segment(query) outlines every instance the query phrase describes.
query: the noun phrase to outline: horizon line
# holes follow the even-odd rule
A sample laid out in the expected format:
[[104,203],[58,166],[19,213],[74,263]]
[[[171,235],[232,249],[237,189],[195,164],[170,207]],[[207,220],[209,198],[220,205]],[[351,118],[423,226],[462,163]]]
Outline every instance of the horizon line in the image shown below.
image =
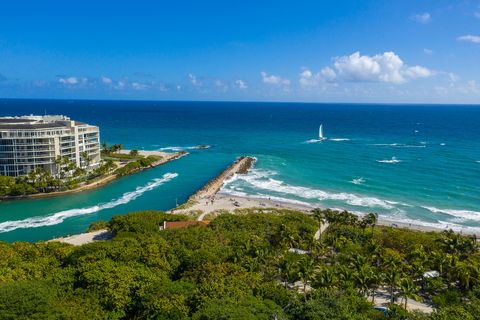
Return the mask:
[[300,104],[323,105],[329,104],[350,105],[395,105],[440,106],[446,106],[450,105],[461,106],[473,106],[480,107],[480,102],[476,103],[446,103],[424,102],[340,102],[326,101],[322,102],[304,101],[275,101],[253,100],[244,100],[240,101],[236,100],[199,100],[177,99],[178,100],[170,99],[161,100],[149,99],[115,99],[93,98],[0,98],[0,101],[9,100],[25,100],[60,101],[86,101],[117,102],[145,102],[176,103],[180,102],[201,103],[231,103],[246,104],[250,103],[273,104]]

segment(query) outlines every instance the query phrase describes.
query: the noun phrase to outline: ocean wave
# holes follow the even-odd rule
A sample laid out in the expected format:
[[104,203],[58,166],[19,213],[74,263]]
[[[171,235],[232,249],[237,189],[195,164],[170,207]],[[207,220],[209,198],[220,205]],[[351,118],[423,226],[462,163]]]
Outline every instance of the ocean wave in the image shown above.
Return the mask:
[[426,148],[426,142],[421,142],[421,145],[414,145],[398,143],[389,143],[391,144],[386,143],[370,144],[372,146],[382,146],[387,147],[406,148]]
[[352,179],[350,182],[356,185],[360,185],[364,183],[365,181],[365,179],[361,177],[360,178]]
[[451,209],[441,209],[433,207],[423,206],[421,207],[433,213],[440,213],[449,215],[462,220],[478,220],[480,217],[480,212],[478,211],[467,210]]
[[321,141],[323,140],[315,139],[309,139],[311,140],[304,141],[304,143],[308,143],[308,144],[312,143],[316,143]]
[[377,160],[377,162],[382,163],[398,163],[402,161],[395,158],[397,157],[392,157],[391,159],[385,160]]
[[331,138],[327,140],[339,142],[344,141],[350,141],[350,139],[346,138]]
[[201,149],[206,149],[212,147],[208,145],[199,145],[197,146],[171,146],[159,148],[158,151],[172,151],[176,152],[188,150]]
[[[314,199],[320,201],[326,200],[343,201],[352,206],[371,207],[379,207],[385,209],[392,209],[399,203],[392,201],[384,200],[373,197],[363,196],[344,192],[336,193],[327,192],[322,190],[299,186],[290,185],[280,180],[273,179],[266,173],[261,170],[257,170],[253,169],[248,175],[239,175],[234,179],[243,181],[258,189],[271,191],[294,196],[305,199]],[[224,186],[224,190],[234,191],[236,186],[232,186],[231,183]]]
[[8,221],[0,223],[0,233],[9,232],[17,229],[28,228],[34,228],[46,226],[50,226],[62,223],[65,219],[77,216],[85,215],[116,207],[131,202],[146,192],[150,191],[171,180],[179,175],[176,173],[166,173],[160,178],[154,179],[145,186],[137,187],[135,191],[125,193],[119,198],[108,202],[85,208],[81,208],[71,209],[55,213],[48,216],[42,216],[32,217],[24,220]]
[[446,221],[439,220],[436,222],[429,222],[415,219],[401,218],[392,219],[391,217],[384,215],[380,215],[380,221],[383,217],[387,223],[411,224],[413,226],[425,227],[430,228],[441,230],[447,230],[451,229],[456,232],[460,232],[470,234],[476,234],[480,233],[480,227],[476,227],[466,226]]

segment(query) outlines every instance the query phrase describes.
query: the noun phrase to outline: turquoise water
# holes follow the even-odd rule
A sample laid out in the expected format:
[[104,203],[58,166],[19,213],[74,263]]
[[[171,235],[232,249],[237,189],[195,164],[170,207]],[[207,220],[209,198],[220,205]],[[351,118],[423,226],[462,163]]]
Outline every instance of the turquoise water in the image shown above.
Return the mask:
[[[222,191],[237,195],[253,195],[259,197],[271,197],[308,205],[347,209],[358,213],[374,211],[391,220],[480,232],[480,115],[480,106],[366,105],[270,103],[142,102],[16,100],[0,100],[0,115],[37,114],[64,114],[76,119],[101,126],[102,139],[110,143],[122,143],[125,147],[152,150],[187,150],[189,155],[163,166],[121,179],[105,187],[84,193],[48,199],[0,203],[0,240],[13,241],[19,240],[34,241],[83,232],[91,222],[99,219],[108,220],[112,215],[147,209],[168,209],[181,202],[241,154],[255,155],[258,160],[255,168],[250,174],[230,180]],[[324,124],[324,135],[329,138],[322,142],[308,142],[317,136],[319,123]],[[188,149],[199,144],[212,145],[208,150]]]

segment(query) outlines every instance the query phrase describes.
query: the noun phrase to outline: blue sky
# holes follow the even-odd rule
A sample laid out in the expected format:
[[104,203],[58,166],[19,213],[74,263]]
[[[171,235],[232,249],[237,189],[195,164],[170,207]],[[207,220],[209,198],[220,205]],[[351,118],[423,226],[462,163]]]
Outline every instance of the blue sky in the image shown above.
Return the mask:
[[19,98],[206,100],[340,102],[480,103],[480,1],[352,1],[213,1],[209,0],[199,1],[92,1],[44,1],[4,0],[0,5],[0,98]]

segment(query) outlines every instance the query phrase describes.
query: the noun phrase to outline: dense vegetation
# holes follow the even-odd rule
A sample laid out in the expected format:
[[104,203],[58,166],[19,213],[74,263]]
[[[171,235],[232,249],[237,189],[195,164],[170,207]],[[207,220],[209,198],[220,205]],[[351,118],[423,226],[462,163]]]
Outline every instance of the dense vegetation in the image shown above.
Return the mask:
[[[184,229],[159,231],[159,225],[166,220],[186,220],[186,216],[149,211],[114,217],[110,222],[95,224],[94,229],[107,226],[114,234],[113,239],[76,247],[59,243],[0,243],[0,319],[300,319],[385,319],[384,313],[372,309],[371,296],[376,291],[392,292],[395,299],[404,296],[433,302],[439,309],[430,315],[405,312],[404,306],[391,305],[388,319],[477,319],[480,313],[479,256],[474,239],[451,233],[426,233],[375,226],[376,216],[371,214],[360,220],[352,214],[316,210],[312,216],[292,211],[268,209],[263,212],[238,215],[225,214],[218,217],[207,226],[194,226]],[[329,226],[318,239],[314,239],[315,230],[329,222]],[[438,270],[439,277],[423,278],[424,271]],[[291,247],[309,251],[305,254],[290,252]]]
[[[81,183],[88,182],[104,175],[112,171],[116,166],[113,161],[109,160],[104,161],[99,167],[91,171],[87,171],[78,167],[68,157],[59,157],[55,162],[58,174],[54,175],[50,172],[39,168],[31,171],[28,175],[16,178],[4,176],[0,176],[0,196],[15,196],[39,193],[45,193],[57,191],[62,191],[76,188]],[[86,153],[81,153],[82,161],[91,161]]]
[[114,173],[118,176],[118,177],[127,175],[133,173],[142,169],[150,167],[156,162],[160,160],[162,158],[159,156],[151,155],[146,157],[142,157],[137,160],[129,162],[127,164],[120,168],[116,169]]
[[[94,170],[88,171],[78,167],[68,157],[59,157],[55,162],[57,174],[53,175],[52,173],[41,168],[37,168],[29,173],[28,175],[16,178],[4,176],[0,176],[0,197],[13,196],[20,196],[41,193],[70,190],[76,188],[82,183],[89,183],[102,177],[112,173],[119,177],[127,175],[152,166],[156,162],[162,158],[158,156],[150,156],[146,157],[139,155],[138,150],[131,150],[129,154],[117,153],[122,149],[122,145],[116,144],[109,146],[103,142],[102,157],[102,161],[100,166]],[[91,160],[86,152],[81,153],[81,161],[88,164]],[[121,164],[119,168],[116,164]]]

